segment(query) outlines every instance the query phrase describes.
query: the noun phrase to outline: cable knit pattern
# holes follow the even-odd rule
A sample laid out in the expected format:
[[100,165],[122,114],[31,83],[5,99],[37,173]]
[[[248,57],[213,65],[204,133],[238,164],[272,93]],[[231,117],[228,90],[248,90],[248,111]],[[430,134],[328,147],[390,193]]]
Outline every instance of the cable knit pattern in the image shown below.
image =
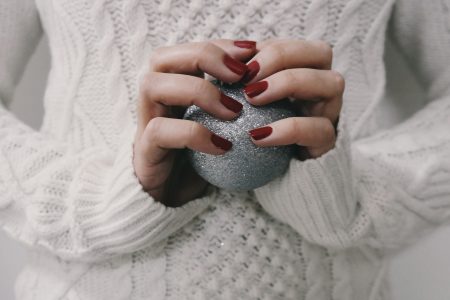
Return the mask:
[[[66,300],[131,299],[177,300],[182,299],[226,299],[389,300],[389,286],[386,281],[386,253],[409,243],[450,218],[450,134],[450,68],[447,62],[450,45],[449,0],[300,0],[95,0],[3,0],[0,4],[0,106],[0,223],[5,232],[30,247],[31,259],[16,282],[17,299],[62,299]],[[302,162],[292,159],[288,173],[265,186],[248,193],[229,193],[210,187],[203,197],[178,208],[165,207],[146,194],[134,173],[132,162],[138,92],[141,75],[146,71],[152,48],[186,42],[222,38],[264,40],[272,37],[322,39],[333,45],[334,55],[333,67],[346,77],[346,88],[336,147],[322,157]],[[426,106],[410,119],[387,131],[379,132],[383,122],[382,111],[379,106],[384,97],[385,77],[383,53],[387,27],[391,37],[408,60],[427,92]],[[52,57],[52,66],[44,102],[46,115],[39,131],[29,128],[6,110],[28,59],[44,31],[48,34]]]

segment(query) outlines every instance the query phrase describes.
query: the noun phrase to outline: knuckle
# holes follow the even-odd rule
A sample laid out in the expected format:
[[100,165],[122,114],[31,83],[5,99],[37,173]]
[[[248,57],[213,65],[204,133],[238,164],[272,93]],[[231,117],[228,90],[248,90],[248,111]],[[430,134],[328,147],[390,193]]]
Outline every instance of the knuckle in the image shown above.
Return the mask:
[[230,39],[212,39],[214,40],[210,40],[209,42],[218,47],[225,47],[234,41]]
[[210,92],[210,88],[207,81],[202,79],[197,79],[199,80],[194,80],[192,84],[192,99],[190,102],[191,106],[193,104],[194,100],[194,99],[198,99],[202,97],[204,97],[204,95],[208,95]]
[[147,123],[146,132],[146,139],[149,140],[159,140],[160,133],[164,122],[164,118],[162,117],[156,117],[149,121],[148,125]]
[[286,70],[282,71],[283,76],[282,77],[282,84],[284,85],[283,89],[285,89],[289,92],[289,96],[293,97],[295,95],[296,91],[296,87],[298,82],[299,82],[299,77],[298,79],[297,75],[294,70],[290,69],[288,70]]
[[323,153],[323,150],[319,148],[311,148],[313,149],[309,149],[309,151],[310,155],[314,158],[320,157]]
[[280,40],[277,38],[272,38],[274,37],[270,38],[269,38],[263,41],[264,43],[268,43],[269,44],[274,43]]
[[316,46],[324,55],[332,57],[333,52],[332,48],[330,44],[322,40],[319,40],[315,42],[316,44]]
[[199,123],[191,121],[188,129],[188,133],[184,142],[186,146],[194,142],[199,137],[199,133],[201,130],[201,126]]
[[143,100],[144,96],[147,94],[148,85],[149,85],[151,81],[150,80],[149,75],[148,73],[141,77],[139,84],[139,94],[141,95],[140,100]]
[[272,38],[267,39],[258,41],[259,48],[262,49],[267,49],[269,46],[270,45],[276,41],[276,39]]
[[159,47],[161,48],[154,49],[149,59],[150,69],[151,70],[158,70],[163,68],[162,61],[162,57],[163,53],[166,49],[166,47]]
[[191,63],[193,67],[198,68],[196,69],[201,69],[201,67],[207,60],[208,55],[212,52],[218,48],[217,46],[212,43],[208,41],[209,42],[198,42],[196,43],[198,48],[195,54]]
[[324,118],[323,121],[322,130],[324,138],[324,144],[329,144],[329,143],[334,141],[335,139],[335,130],[333,125],[329,119]]
[[272,44],[269,44],[268,48],[270,53],[272,54],[272,57],[274,57],[274,61],[280,61],[284,66],[285,59],[286,59],[285,55],[286,53],[282,43],[273,42]]
[[141,82],[140,89],[141,101],[145,99],[147,99],[147,101],[152,101],[152,99],[156,99],[158,97],[157,92],[158,88],[157,88],[160,84],[161,78],[160,73],[154,72],[148,72],[143,78]]
[[210,42],[201,42],[199,46],[199,60],[202,56],[203,57],[209,53],[210,53],[216,50],[217,48],[217,46]]
[[287,133],[292,137],[295,137],[295,142],[299,142],[299,141],[301,138],[302,132],[300,124],[297,118],[291,118],[291,122],[290,122],[288,130],[291,132]]
[[332,74],[336,87],[337,91],[341,94],[344,92],[345,88],[345,79],[343,75],[339,72],[334,70],[331,70]]
[[324,58],[324,59],[327,63],[331,64],[331,63],[333,56],[333,50],[330,44],[322,40],[316,40],[318,41],[314,41],[314,45]]
[[146,95],[150,93],[151,87],[154,80],[154,72],[148,72],[142,77],[140,81],[139,90],[141,95]]

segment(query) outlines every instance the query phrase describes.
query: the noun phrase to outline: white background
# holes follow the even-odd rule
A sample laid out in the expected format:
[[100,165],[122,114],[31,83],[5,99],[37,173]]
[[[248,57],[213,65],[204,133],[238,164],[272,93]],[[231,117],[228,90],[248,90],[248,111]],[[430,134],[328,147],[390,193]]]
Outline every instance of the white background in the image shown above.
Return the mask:
[[[391,270],[391,278],[395,300],[450,300],[450,228],[441,228],[425,240],[406,250],[394,259]],[[39,128],[43,114],[42,100],[50,62],[46,39],[40,45],[31,62],[17,91],[11,109],[17,116],[35,128]],[[26,258],[26,250],[19,244],[8,237],[0,229],[0,300],[12,300],[14,280]],[[405,112],[404,107],[412,107],[412,103],[416,102],[420,91],[411,86],[412,79],[397,56],[393,55],[387,62],[388,68],[388,85],[391,91],[387,97],[394,97],[401,100],[397,106],[398,110],[393,107],[391,111],[395,114]],[[392,54],[393,50],[389,48],[388,53]]]

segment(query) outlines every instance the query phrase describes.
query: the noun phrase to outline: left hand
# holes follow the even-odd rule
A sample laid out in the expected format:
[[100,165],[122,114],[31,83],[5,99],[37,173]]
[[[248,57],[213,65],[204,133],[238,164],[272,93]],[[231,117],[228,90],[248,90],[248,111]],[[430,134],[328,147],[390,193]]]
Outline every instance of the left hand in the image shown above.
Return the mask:
[[[257,54],[248,62],[249,70],[244,79],[247,83],[245,90],[247,100],[254,105],[261,105],[287,98],[293,99],[295,106],[299,111],[298,117],[284,119],[250,131],[253,142],[260,147],[296,144],[307,150],[307,157],[317,158],[335,147],[336,138],[336,128],[340,113],[345,85],[345,81],[341,73],[331,70],[332,58],[332,49],[329,45],[322,41],[290,40],[269,40],[257,43]],[[299,157],[305,158],[304,154]]]

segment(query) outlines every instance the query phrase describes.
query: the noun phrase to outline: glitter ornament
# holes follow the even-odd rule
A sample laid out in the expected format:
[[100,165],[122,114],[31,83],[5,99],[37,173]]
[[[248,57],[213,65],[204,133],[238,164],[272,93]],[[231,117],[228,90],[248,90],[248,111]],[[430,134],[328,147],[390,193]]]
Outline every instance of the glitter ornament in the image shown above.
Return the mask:
[[244,96],[243,85],[239,84],[227,85],[216,80],[212,82],[226,95],[238,101],[244,106],[238,117],[230,121],[220,120],[204,111],[195,105],[188,108],[183,118],[194,121],[202,124],[216,134],[232,142],[233,146],[231,150],[222,155],[212,155],[187,149],[187,157],[195,170],[203,179],[216,186],[231,191],[248,191],[264,185],[285,172],[294,153],[293,146],[259,147],[254,144],[249,135],[248,131],[271,123],[278,120],[296,116],[288,100],[279,101],[263,106],[254,106],[249,103]]

